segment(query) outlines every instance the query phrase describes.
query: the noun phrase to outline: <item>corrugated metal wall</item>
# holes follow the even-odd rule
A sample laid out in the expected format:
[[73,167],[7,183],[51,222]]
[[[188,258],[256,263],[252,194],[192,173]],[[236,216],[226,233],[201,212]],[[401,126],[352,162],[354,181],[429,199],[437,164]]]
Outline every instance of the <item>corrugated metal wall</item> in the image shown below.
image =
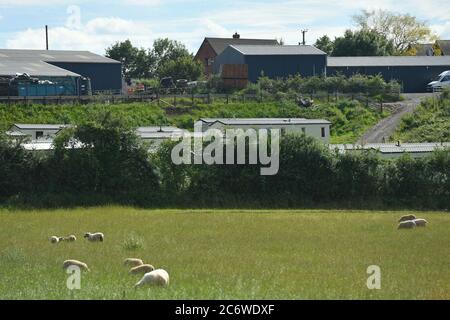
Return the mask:
[[327,75],[333,75],[339,72],[347,77],[357,73],[361,74],[372,75],[381,74],[386,81],[389,81],[394,79],[399,81],[403,87],[403,92],[410,93],[426,92],[426,85],[437,77],[442,71],[450,70],[450,66],[432,66],[428,67],[422,66],[413,66],[369,67],[333,67],[327,66]]
[[324,75],[326,71],[326,55],[259,55],[255,56],[245,56],[245,63],[248,64],[249,74],[249,80],[255,83],[262,73],[270,78],[285,78],[291,75],[299,74],[304,77]]
[[56,62],[52,62],[51,64],[76,73],[91,79],[91,86],[93,91],[101,90],[102,91],[120,91],[122,88],[121,63],[74,63]]

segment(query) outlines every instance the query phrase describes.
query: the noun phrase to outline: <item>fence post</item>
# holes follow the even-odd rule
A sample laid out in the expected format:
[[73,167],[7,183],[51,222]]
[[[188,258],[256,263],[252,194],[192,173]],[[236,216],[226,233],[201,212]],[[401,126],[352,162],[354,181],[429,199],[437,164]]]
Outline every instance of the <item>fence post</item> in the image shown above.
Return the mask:
[[383,113],[383,99],[381,96],[380,101],[380,113]]
[[227,92],[226,97],[226,104],[229,104],[229,95]]

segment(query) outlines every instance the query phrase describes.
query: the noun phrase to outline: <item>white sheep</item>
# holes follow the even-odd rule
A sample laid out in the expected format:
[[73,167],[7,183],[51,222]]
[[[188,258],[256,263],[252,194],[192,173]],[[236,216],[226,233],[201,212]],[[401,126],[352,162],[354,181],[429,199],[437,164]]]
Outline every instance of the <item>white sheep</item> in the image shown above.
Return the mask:
[[155,269],[152,265],[148,264],[145,264],[141,265],[131,268],[129,272],[131,274],[145,274],[155,270]]
[[50,238],[50,242],[55,244],[59,242],[60,238],[56,236],[51,236]]
[[83,270],[88,271],[90,271],[86,263],[76,260],[65,260],[63,263],[63,269],[66,269],[71,266],[76,266]]
[[128,258],[124,260],[124,266],[136,267],[144,264],[143,260],[136,258]]
[[75,235],[71,235],[67,237],[69,242],[73,242],[77,240],[76,236]]
[[409,221],[404,221],[400,222],[397,228],[398,229],[411,229],[415,227],[416,227],[416,222],[415,224],[414,220],[407,220]]
[[165,270],[161,269],[156,269],[158,270],[155,270],[145,274],[140,281],[137,282],[134,287],[136,288],[140,287],[144,285],[153,285],[164,286],[168,286],[169,282],[169,275]]
[[401,217],[398,221],[399,222],[407,221],[416,219],[416,216],[412,214],[408,215],[405,215]]
[[85,239],[86,237],[89,241],[94,242],[98,241],[103,242],[104,240],[104,234],[99,232],[95,233],[93,233],[87,232],[84,236]]
[[419,219],[415,219],[413,220],[415,223],[417,227],[425,227],[427,225],[428,221],[424,219],[420,218]]

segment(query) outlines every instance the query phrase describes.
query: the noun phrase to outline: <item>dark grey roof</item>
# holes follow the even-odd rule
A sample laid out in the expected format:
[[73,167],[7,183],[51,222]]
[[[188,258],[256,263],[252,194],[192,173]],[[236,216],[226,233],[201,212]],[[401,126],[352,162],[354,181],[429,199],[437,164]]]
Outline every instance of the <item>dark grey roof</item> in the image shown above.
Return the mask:
[[211,38],[207,37],[205,39],[211,46],[216,53],[218,55],[224,51],[229,45],[240,45],[238,44],[245,45],[279,45],[278,41],[274,39],[244,39],[222,38]]
[[211,124],[217,122],[228,125],[293,125],[297,124],[301,125],[316,124],[332,124],[329,121],[321,119],[316,119],[294,118],[202,118],[198,120]]
[[383,66],[450,66],[450,56],[375,56],[377,57],[372,56],[368,57],[328,57],[327,67],[361,67],[366,66],[370,67]]
[[433,56],[434,52],[433,44],[418,44],[413,47],[416,49],[416,56]]
[[77,51],[55,50],[32,50],[10,49],[0,49],[0,62],[5,59],[10,59],[24,61],[22,60],[31,61],[58,62],[88,63],[121,63],[117,61],[100,55],[92,53],[88,51]]
[[0,76],[13,76],[17,73],[26,73],[32,76],[57,76],[66,77],[64,76],[80,77],[80,75],[70,71],[57,67],[45,62],[37,60],[28,61],[24,60],[20,60],[5,58],[0,57]]
[[438,45],[441,49],[442,52],[444,56],[450,55],[450,40],[438,40],[436,41]]
[[313,46],[307,45],[230,45],[240,52],[245,55],[326,55],[326,53],[318,49]]

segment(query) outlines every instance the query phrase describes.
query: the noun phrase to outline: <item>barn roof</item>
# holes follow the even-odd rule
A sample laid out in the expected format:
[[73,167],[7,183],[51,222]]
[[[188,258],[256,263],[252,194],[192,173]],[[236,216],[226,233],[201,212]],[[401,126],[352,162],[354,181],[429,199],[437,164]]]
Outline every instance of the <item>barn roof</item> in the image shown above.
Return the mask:
[[37,61],[52,62],[61,62],[84,63],[111,63],[116,64],[121,62],[87,51],[80,51],[58,50],[36,50],[14,49],[0,49],[0,63],[5,59],[11,60],[22,61],[29,61],[33,62]]
[[310,45],[230,45],[235,49],[245,55],[326,55],[326,53],[315,47]]
[[30,61],[14,59],[6,58],[2,58],[0,55],[0,75],[5,76],[13,76],[17,73],[21,74],[26,73],[32,76],[57,76],[66,77],[64,76],[80,77],[80,75],[76,73],[67,70],[50,64],[39,60],[30,60]]
[[204,39],[211,45],[211,46],[216,53],[218,55],[224,51],[229,45],[280,45],[276,39],[246,39],[238,38],[240,39],[230,38],[214,38],[208,37]]
[[368,66],[366,67],[389,66],[450,66],[450,56],[366,56],[364,57],[360,56],[358,57],[328,57],[328,67],[361,67]]

